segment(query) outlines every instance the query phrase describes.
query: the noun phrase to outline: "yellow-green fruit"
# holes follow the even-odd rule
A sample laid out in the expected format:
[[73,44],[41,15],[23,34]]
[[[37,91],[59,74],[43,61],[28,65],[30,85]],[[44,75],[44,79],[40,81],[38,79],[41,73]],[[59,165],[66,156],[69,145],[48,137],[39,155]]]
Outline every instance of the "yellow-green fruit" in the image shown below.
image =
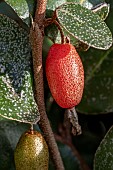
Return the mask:
[[21,136],[19,141],[16,147],[14,155],[16,170],[48,170],[48,166],[49,156],[48,147],[45,140],[44,139],[40,133],[36,131],[27,131]]

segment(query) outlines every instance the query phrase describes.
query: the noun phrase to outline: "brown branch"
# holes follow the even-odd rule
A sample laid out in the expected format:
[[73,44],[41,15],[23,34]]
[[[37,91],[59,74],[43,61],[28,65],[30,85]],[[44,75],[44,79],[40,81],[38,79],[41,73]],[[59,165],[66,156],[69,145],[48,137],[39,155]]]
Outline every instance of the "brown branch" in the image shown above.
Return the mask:
[[45,13],[47,0],[37,0],[37,4],[35,14],[35,22],[38,23],[39,27],[43,26],[44,19],[45,17]]
[[47,117],[45,108],[44,97],[43,79],[43,75],[42,60],[42,47],[44,35],[43,37],[44,28],[43,25],[45,15],[46,5],[46,0],[37,0],[37,6],[35,16],[35,20],[34,27],[31,28],[30,38],[32,46],[33,62],[34,75],[35,83],[36,95],[35,93],[36,100],[40,114],[40,120],[39,124],[43,132],[47,143],[50,151],[50,153],[54,162],[56,170],[64,170],[64,168],[62,160],[59,152],[58,147],[55,140],[49,121]]

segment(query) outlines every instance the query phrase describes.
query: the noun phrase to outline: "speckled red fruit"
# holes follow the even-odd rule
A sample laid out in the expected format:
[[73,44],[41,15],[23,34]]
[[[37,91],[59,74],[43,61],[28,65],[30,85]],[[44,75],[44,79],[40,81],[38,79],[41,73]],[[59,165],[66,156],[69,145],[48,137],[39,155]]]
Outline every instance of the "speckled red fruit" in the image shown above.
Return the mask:
[[80,58],[74,46],[70,44],[56,44],[52,45],[49,51],[48,56],[46,62],[46,74],[48,82],[49,87],[53,97],[57,103],[57,104],[63,108],[71,108],[79,104],[81,100],[83,92],[84,84],[84,71],[82,63]]

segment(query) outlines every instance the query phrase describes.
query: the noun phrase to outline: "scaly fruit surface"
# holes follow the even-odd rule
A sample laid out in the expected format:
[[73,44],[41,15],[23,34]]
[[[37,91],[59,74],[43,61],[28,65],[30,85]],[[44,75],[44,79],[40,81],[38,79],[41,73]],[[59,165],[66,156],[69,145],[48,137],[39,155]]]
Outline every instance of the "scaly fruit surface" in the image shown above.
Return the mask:
[[40,133],[36,131],[27,131],[21,136],[19,141],[16,147],[14,155],[16,170],[48,170],[48,166],[49,156],[48,147],[44,139]]
[[84,71],[83,67],[82,62],[74,46],[68,43],[64,44],[53,44],[50,49],[46,60],[46,74],[48,82],[49,87],[53,97],[57,103],[57,104],[63,108],[71,108],[79,104],[81,100],[83,92],[84,84]]

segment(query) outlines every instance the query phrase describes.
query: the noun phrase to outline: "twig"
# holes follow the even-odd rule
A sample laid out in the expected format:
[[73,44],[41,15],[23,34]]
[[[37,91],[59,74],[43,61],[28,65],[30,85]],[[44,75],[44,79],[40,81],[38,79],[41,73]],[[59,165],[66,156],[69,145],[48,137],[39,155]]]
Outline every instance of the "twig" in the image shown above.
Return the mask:
[[46,5],[46,0],[37,0],[37,6],[35,16],[35,20],[34,27],[31,28],[31,32],[30,35],[32,47],[33,59],[34,76],[35,82],[36,96],[36,100],[40,114],[40,120],[39,124],[45,136],[46,141],[48,145],[51,155],[55,165],[56,170],[64,170],[63,162],[62,161],[57,145],[48,119],[46,113],[45,108],[44,97],[43,78],[42,58],[42,50],[43,38],[44,38],[43,34],[44,30],[43,23],[45,15]]

